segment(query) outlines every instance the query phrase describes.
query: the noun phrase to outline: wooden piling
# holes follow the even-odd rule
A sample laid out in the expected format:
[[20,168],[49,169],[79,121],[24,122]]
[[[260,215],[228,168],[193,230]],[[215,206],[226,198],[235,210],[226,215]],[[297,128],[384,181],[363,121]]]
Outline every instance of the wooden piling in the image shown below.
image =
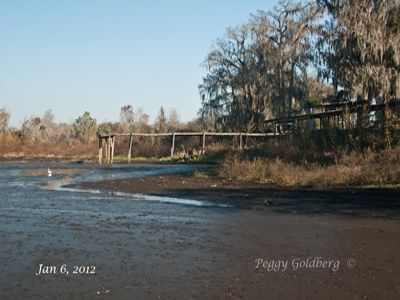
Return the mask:
[[173,161],[174,151],[175,137],[175,133],[173,133],[172,136],[171,141],[172,139],[171,144],[171,162]]
[[128,159],[128,164],[130,164],[131,159],[132,143],[132,134],[130,134],[129,146]]
[[102,138],[100,134],[99,136],[99,164],[101,167],[102,159]]
[[105,153],[106,163],[108,160],[108,152],[109,154],[108,149],[108,139],[106,138],[104,139],[105,143]]
[[239,147],[242,151],[243,148],[243,144],[242,133],[240,133],[239,138]]
[[108,139],[108,143],[106,144],[108,144],[107,155],[107,161],[108,165],[110,165],[111,149],[111,136],[110,136],[106,139]]
[[202,142],[202,136],[200,136],[199,145],[199,156],[203,155],[202,154],[203,149]]
[[203,140],[202,149],[202,155],[206,154],[205,153],[205,138],[206,136],[204,131],[203,133],[202,142]]
[[113,165],[114,147],[115,149],[115,136],[112,137],[112,141],[111,156],[111,165]]

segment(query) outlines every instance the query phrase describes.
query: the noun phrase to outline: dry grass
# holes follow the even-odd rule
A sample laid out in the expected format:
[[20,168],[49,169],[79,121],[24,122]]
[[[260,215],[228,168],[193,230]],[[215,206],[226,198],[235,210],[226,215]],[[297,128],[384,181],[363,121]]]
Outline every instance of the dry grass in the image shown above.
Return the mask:
[[248,149],[242,152],[236,151],[226,157],[219,171],[224,178],[238,180],[275,183],[283,185],[326,188],[330,187],[384,185],[395,185],[400,183],[400,141],[397,137],[397,131],[393,131],[390,140],[390,147],[385,138],[380,135],[380,131],[374,128],[355,128],[351,130],[342,130],[338,128],[329,126],[322,130],[313,131],[308,128],[299,128],[288,136],[270,140],[262,145]]
[[375,185],[396,184],[400,182],[400,145],[396,148],[382,151],[379,153],[373,153],[367,150],[364,154],[354,153],[343,156],[334,163],[329,165],[322,166],[316,163],[310,164],[304,162],[299,164],[292,162],[286,162],[279,158],[273,159],[265,159],[258,157],[251,160],[241,158],[237,155],[233,155],[227,158],[221,166],[219,172],[222,176],[230,180],[237,180],[254,181],[262,183],[270,182],[284,185],[310,187],[335,187],[346,186]]
[[[44,157],[48,156],[55,157],[75,157],[96,158],[98,155],[98,141],[90,142],[84,139],[71,139],[67,142],[60,142],[54,143],[49,141],[42,143],[34,143],[25,135],[20,136],[16,133],[7,132],[0,135],[0,156],[17,157]],[[170,156],[171,150],[171,137],[158,138],[144,137],[134,137],[132,143],[132,157],[163,157]],[[177,136],[175,142],[175,156],[182,158],[194,158],[200,156],[200,148],[203,141],[198,137],[183,137]],[[208,158],[222,158],[230,152],[232,148],[232,144],[226,143],[214,143],[212,138],[207,137],[206,144],[206,154]],[[127,156],[129,149],[129,137],[118,137],[115,142],[115,156]],[[103,143],[103,151],[105,151],[105,146]]]
[[98,142],[86,143],[79,141],[81,140],[76,139],[69,143],[61,142],[55,144],[51,142],[41,143],[32,143],[26,136],[18,137],[17,135],[10,133],[3,133],[0,138],[0,156],[17,157],[57,157],[80,158],[95,158],[98,154]]

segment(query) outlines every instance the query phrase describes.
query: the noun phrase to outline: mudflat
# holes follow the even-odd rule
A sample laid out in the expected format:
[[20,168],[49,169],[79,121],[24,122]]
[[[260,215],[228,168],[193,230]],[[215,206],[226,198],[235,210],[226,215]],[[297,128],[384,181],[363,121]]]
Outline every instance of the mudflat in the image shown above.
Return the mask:
[[357,189],[353,188],[329,189],[304,188],[281,186],[274,184],[261,184],[253,182],[233,181],[225,180],[217,176],[203,177],[197,177],[190,173],[171,174],[105,181],[76,184],[69,186],[79,186],[83,188],[143,194],[210,201],[217,204],[227,204],[237,208],[291,213],[310,214],[327,214],[345,216],[354,216],[393,219],[400,219],[400,189],[378,188]]
[[[189,173],[151,176],[115,180],[86,182],[75,185],[76,193],[71,188],[55,190],[41,189],[39,185],[19,184],[24,178],[18,176],[15,184],[11,170],[4,170],[0,215],[1,232],[0,263],[0,299],[398,299],[400,295],[400,255],[399,192],[395,190],[322,190],[290,188],[267,184],[227,181],[217,177],[207,178],[195,177]],[[175,198],[197,200],[196,205],[176,203]],[[150,202],[136,193],[153,195]],[[83,192],[82,189],[105,192]],[[126,193],[121,197],[117,191]]]
[[157,223],[153,226],[154,233],[142,237],[151,247],[140,249],[146,265],[142,270],[139,277],[151,281],[148,294],[144,293],[140,296],[150,299],[249,299],[398,299],[400,295],[400,223],[400,191],[393,189],[344,189],[328,190],[304,189],[246,182],[228,181],[217,177],[207,178],[195,177],[190,174],[172,174],[80,184],[86,188],[147,194],[188,199],[195,199],[230,205],[231,209],[200,208],[207,216],[206,220],[198,217],[196,208],[186,221],[171,227]]

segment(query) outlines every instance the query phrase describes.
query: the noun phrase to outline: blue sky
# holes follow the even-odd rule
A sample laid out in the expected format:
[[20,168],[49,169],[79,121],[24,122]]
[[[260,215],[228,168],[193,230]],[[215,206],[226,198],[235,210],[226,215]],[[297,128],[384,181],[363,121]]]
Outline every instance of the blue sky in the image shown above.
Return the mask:
[[278,2],[252,0],[168,1],[145,0],[137,1],[68,0],[63,1],[17,0],[0,0],[0,108],[5,107],[11,111],[11,126],[19,127],[25,117],[42,116],[47,109],[52,109],[56,122],[71,122],[87,111],[100,123],[104,121],[118,121],[121,107],[127,104],[143,108],[153,122],[161,106],[167,109],[176,108],[184,122],[194,119],[201,103],[197,87],[206,73],[201,64],[216,39],[223,36],[227,27],[233,27],[247,21],[252,13],[256,13],[257,9],[268,10]]

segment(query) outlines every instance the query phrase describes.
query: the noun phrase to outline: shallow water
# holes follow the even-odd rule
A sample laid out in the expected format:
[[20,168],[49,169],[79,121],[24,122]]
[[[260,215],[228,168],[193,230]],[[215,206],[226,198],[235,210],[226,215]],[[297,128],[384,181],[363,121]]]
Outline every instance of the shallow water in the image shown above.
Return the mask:
[[[27,195],[34,197],[35,193],[30,194],[35,188],[39,188],[45,191],[58,191],[58,197],[68,201],[69,197],[81,197],[90,198],[92,194],[100,194],[106,197],[122,197],[138,201],[154,201],[179,204],[199,206],[210,206],[231,207],[227,205],[216,204],[211,202],[186,199],[180,199],[168,197],[151,196],[143,194],[134,194],[115,191],[109,192],[90,189],[84,189],[65,187],[65,185],[73,183],[79,183],[87,181],[93,181],[112,180],[153,175],[190,172],[200,168],[196,166],[165,165],[149,164],[144,164],[132,166],[123,165],[119,165],[100,167],[93,163],[84,165],[69,163],[47,164],[44,166],[41,164],[29,163],[31,164],[7,164],[6,167],[0,170],[0,185],[5,195],[11,195],[18,198],[18,194],[26,196]],[[40,197],[48,197],[47,192],[42,192]],[[88,195],[76,196],[77,193],[83,193]],[[18,190],[14,189],[18,186]]]
[[[211,202],[134,194],[62,187],[65,184],[135,177],[150,175],[189,172],[194,171],[199,166],[179,166],[143,164],[133,166],[119,165],[100,167],[96,164],[84,164],[56,163],[43,165],[39,163],[14,163],[0,165],[0,207],[1,241],[0,253],[1,261],[1,284],[6,287],[0,293],[1,298],[20,299],[21,289],[26,289],[25,299],[52,297],[58,293],[58,287],[46,285],[47,294],[33,287],[38,279],[35,275],[40,264],[56,264],[60,262],[85,264],[89,258],[94,266],[101,267],[109,252],[114,252],[113,245],[109,245],[106,251],[98,249],[97,240],[109,240],[113,234],[131,234],[133,223],[125,224],[127,220],[139,219],[147,226],[153,226],[157,223],[169,224],[189,222],[191,225],[197,217],[189,213],[195,207],[209,207],[214,206]],[[96,290],[88,294],[98,296],[97,292],[105,293],[99,285]],[[62,280],[61,287],[68,290],[68,284]],[[81,255],[87,251],[92,252],[86,259]],[[52,176],[48,176],[48,167],[52,172]],[[70,299],[72,294],[65,298]]]
[[[140,195],[63,188],[62,184],[168,173],[193,171],[197,167],[142,164],[129,166],[116,164],[112,167],[99,167],[95,164],[20,164],[0,164],[0,299],[239,299],[279,299],[300,299],[307,295],[307,299],[327,299],[362,298],[366,295],[377,295],[374,299],[395,299],[399,292],[393,289],[393,274],[400,263],[398,255],[400,230],[397,223],[375,220],[337,218],[333,216],[306,216],[218,207],[213,207],[209,202]],[[262,268],[255,268],[255,260],[261,258],[268,260],[291,260],[296,257],[305,258],[309,256],[320,256],[327,259],[341,260],[339,272],[326,269],[270,272]],[[344,265],[350,256],[357,260],[357,268],[349,269]],[[39,272],[41,265],[55,268],[56,272]],[[52,170],[52,177],[47,177],[47,167]],[[73,272],[75,268],[94,272]],[[378,279],[364,280],[373,276]]]

